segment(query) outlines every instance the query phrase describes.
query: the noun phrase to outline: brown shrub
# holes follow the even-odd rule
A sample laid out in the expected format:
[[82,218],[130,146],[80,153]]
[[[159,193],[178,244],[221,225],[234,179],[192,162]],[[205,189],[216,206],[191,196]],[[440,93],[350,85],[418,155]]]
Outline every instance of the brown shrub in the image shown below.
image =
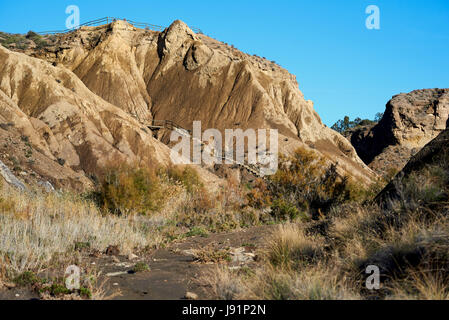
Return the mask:
[[[336,166],[332,164],[328,165],[325,158],[320,158],[312,151],[300,148],[295,152],[293,156],[281,156],[279,169],[277,173],[270,178],[269,188],[272,205],[273,213],[278,220],[284,221],[293,220],[298,217],[303,216],[308,216],[312,218],[318,218],[327,212],[332,206],[337,205],[351,199],[351,190],[348,178],[339,176]],[[259,196],[256,192],[265,193],[264,189],[253,193]]]
[[[189,166],[182,167],[178,166],[170,166],[166,171],[169,178],[174,181],[180,183],[186,188],[187,192],[191,193],[198,192],[202,189],[203,185],[199,176],[196,170]],[[160,169],[160,173],[164,173]]]
[[247,193],[248,205],[254,208],[258,209],[262,209],[271,206],[273,200],[271,195],[267,184],[264,180],[259,178],[255,180],[254,186],[250,186],[249,192]]
[[156,170],[144,167],[136,167],[125,164],[119,164],[119,165],[107,167],[96,192],[96,198],[102,208],[107,210],[113,214],[124,215],[134,214],[149,215],[162,208],[167,196],[163,183],[160,177],[156,174]]

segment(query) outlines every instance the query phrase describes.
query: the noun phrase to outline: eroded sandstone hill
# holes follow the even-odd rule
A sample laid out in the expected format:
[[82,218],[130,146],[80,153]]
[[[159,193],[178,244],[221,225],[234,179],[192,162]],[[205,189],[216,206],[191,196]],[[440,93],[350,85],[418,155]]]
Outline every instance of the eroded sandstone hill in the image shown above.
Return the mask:
[[[413,179],[419,187],[426,191],[430,200],[444,204],[448,197],[447,188],[447,183],[449,168],[449,128],[443,131],[434,139],[422,148],[417,154],[413,156],[403,169],[386,187],[377,197],[377,200],[384,201],[390,198],[398,198],[404,195],[404,189],[408,188],[407,181]],[[432,185],[429,181],[433,183]],[[429,187],[429,185],[434,187]]]
[[449,89],[425,89],[423,90],[416,90],[409,93],[396,95],[387,103],[384,115],[380,122],[376,126],[360,127],[350,131],[348,138],[352,143],[361,159],[380,175],[389,169],[401,170],[411,157],[419,151],[428,143],[448,127],[449,123]]
[[[271,128],[280,129],[280,152],[289,152],[300,146],[311,148],[337,162],[341,171],[369,183],[374,174],[359,158],[350,143],[340,135],[324,125],[313,108],[313,103],[304,99],[295,77],[274,63],[255,56],[250,56],[202,34],[196,34],[180,21],[176,21],[163,32],[138,29],[124,21],[117,21],[111,24],[97,27],[85,27],[68,34],[58,35],[51,47],[15,52],[0,47],[0,116],[2,122],[14,125],[7,131],[30,137],[30,145],[52,165],[43,175],[55,180],[66,171],[79,181],[94,173],[109,161],[118,159],[169,164],[169,148],[154,137],[152,132],[144,125],[154,119],[171,120],[188,129],[192,127],[193,121],[201,121],[203,130],[210,128],[224,129]],[[52,166],[56,162],[61,167],[65,169],[54,170]],[[4,129],[0,129],[0,134],[6,134]]]

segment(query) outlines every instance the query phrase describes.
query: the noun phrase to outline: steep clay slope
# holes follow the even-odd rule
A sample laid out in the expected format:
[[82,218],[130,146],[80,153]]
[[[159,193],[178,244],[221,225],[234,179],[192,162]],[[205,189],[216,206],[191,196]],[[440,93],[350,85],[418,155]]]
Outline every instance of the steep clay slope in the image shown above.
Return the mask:
[[152,119],[171,120],[188,129],[192,127],[193,121],[201,121],[203,130],[210,128],[224,129],[271,128],[279,129],[281,152],[288,152],[299,146],[311,147],[340,164],[340,170],[369,182],[373,174],[358,157],[350,143],[340,135],[324,125],[313,108],[313,103],[304,99],[294,76],[273,63],[255,56],[250,56],[204,35],[195,34],[182,21],[176,21],[162,33],[138,29],[121,20],[108,25],[97,27],[84,27],[75,32],[61,36],[56,46],[42,51],[36,51],[30,54],[58,65],[62,65],[75,73],[92,92],[125,111],[144,123]]
[[361,159],[380,174],[391,168],[401,170],[408,160],[423,147],[448,127],[449,101],[449,89],[425,89],[413,91],[407,94],[400,94],[394,97],[387,103],[386,110],[382,119],[376,126],[369,128],[359,128],[353,131],[349,138]]
[[[58,184],[59,180],[68,179],[81,182],[84,186],[90,184],[84,176],[98,173],[101,167],[109,162],[118,160],[135,161],[143,161],[152,165],[169,163],[169,149],[164,145],[152,137],[152,132],[144,128],[127,113],[92,93],[75,74],[63,67],[56,67],[45,61],[29,57],[0,47],[0,120],[14,129],[0,131],[3,137],[8,133],[12,142],[18,137],[26,137],[35,154],[46,158],[48,163],[64,162],[64,169],[50,165],[46,170],[35,168],[50,179],[52,183]],[[11,146],[6,148],[13,151]],[[39,162],[45,163],[44,158]]]

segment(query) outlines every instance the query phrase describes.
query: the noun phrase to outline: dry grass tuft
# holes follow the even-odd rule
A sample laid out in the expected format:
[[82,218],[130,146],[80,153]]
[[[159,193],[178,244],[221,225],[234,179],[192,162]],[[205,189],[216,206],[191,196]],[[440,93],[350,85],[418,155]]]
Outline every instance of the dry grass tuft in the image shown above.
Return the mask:
[[273,266],[285,269],[298,268],[302,265],[309,263],[317,259],[323,255],[323,242],[318,236],[308,237],[304,234],[303,229],[294,224],[280,225],[275,233],[273,233],[268,241],[268,252],[267,256],[268,260]]
[[68,194],[59,194],[21,193],[9,187],[3,187],[0,191],[0,197],[8,199],[15,203],[15,211],[1,210],[0,215],[0,264],[10,272],[20,273],[26,270],[35,270],[40,268],[50,261],[55,254],[63,254],[74,250],[74,243],[79,242],[88,242],[91,249],[103,251],[111,244],[119,245],[122,252],[131,252],[137,247],[145,247],[149,245],[155,245],[161,240],[150,233],[145,232],[141,225],[126,217],[108,216],[103,215],[93,203]]
[[243,293],[245,289],[240,279],[237,275],[235,271],[230,271],[227,267],[221,266],[217,266],[216,268],[210,271],[204,275],[200,280],[200,282],[211,288],[215,299],[222,300],[234,300],[239,299],[241,294]]

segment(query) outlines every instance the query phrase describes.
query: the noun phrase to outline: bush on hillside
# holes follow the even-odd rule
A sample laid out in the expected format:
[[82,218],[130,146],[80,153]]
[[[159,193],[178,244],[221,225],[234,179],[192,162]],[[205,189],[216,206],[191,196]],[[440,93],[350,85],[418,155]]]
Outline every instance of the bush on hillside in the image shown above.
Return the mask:
[[29,31],[26,36],[26,38],[32,40],[35,44],[38,49],[40,49],[48,46],[49,45],[47,41],[40,35],[32,31]]
[[249,206],[258,209],[263,209],[270,206],[272,204],[272,200],[267,183],[262,179],[258,178],[254,183],[254,187],[253,185],[248,185],[248,189],[247,198]]
[[[325,213],[333,206],[348,200],[351,198],[351,190],[349,182],[346,177],[341,177],[337,172],[336,164],[327,165],[325,158],[318,158],[314,152],[303,149],[298,149],[293,156],[285,157],[281,157],[279,170],[270,180],[270,185],[269,187],[272,199],[275,200],[275,204],[272,208],[275,214],[280,213],[280,218],[290,216],[294,217],[301,216],[308,216],[316,218]],[[282,214],[287,210],[288,214]]]
[[95,195],[98,203],[103,208],[114,214],[120,215],[137,214],[148,215],[160,209],[164,203],[166,194],[161,180],[154,170],[148,168],[136,167],[124,164],[116,166],[112,166],[105,169],[105,173],[99,184]]
[[183,168],[179,167],[171,167],[166,170],[168,177],[173,181],[181,183],[186,189],[189,193],[198,192],[203,186],[200,178],[196,170],[191,167],[187,166]]
[[383,117],[383,113],[377,113],[374,120],[367,119],[355,118],[354,120],[350,120],[349,116],[345,116],[343,120],[338,120],[331,128],[336,131],[340,133],[343,133],[348,130],[354,128],[361,126],[365,126],[377,124],[382,118]]

